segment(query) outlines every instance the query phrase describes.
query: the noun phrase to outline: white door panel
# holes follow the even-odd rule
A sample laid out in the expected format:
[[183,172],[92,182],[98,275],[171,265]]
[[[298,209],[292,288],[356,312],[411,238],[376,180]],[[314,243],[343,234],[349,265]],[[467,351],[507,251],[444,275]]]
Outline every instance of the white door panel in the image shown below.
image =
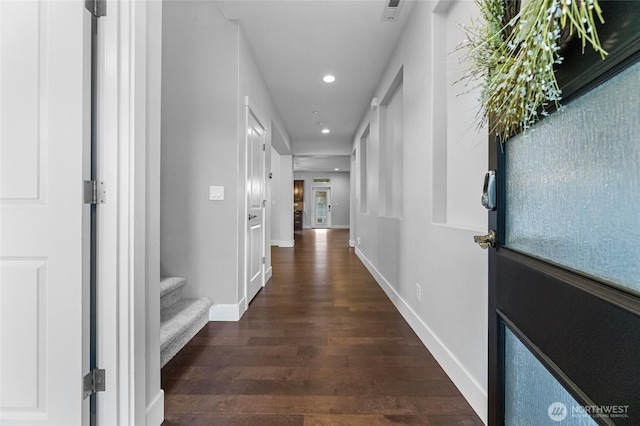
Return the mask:
[[248,213],[246,258],[247,304],[253,299],[264,283],[264,270],[263,266],[264,250],[264,238],[263,216],[264,208],[263,204],[264,194],[264,148],[266,132],[250,111],[247,112],[247,209]]
[[89,124],[86,120],[88,70],[85,53],[89,32],[89,14],[81,2],[33,1],[0,1],[0,423],[4,425],[79,425],[87,414],[88,402],[83,400],[82,378],[88,367],[87,337],[83,328],[85,309],[84,254],[88,208],[83,205],[84,158],[88,152]]

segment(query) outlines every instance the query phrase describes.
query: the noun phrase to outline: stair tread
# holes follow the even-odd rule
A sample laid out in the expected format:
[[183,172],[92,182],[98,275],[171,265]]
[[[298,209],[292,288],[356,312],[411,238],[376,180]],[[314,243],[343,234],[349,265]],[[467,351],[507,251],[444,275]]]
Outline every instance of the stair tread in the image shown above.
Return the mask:
[[182,299],[161,312],[161,322],[160,337],[161,349],[163,349],[174,339],[179,335],[210,308],[214,304],[209,298],[193,298],[191,299]]
[[161,297],[185,285],[187,279],[179,277],[162,277],[160,285],[160,295]]

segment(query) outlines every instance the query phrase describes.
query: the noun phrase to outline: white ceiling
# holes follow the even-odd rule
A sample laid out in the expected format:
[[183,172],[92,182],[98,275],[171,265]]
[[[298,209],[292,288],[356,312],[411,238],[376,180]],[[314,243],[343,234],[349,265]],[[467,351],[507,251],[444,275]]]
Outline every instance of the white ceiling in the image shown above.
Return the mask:
[[[397,21],[387,22],[380,20],[389,0],[219,0],[219,4],[226,17],[238,21],[251,47],[258,66],[275,103],[281,115],[292,145],[292,154],[306,156],[302,162],[315,171],[320,167],[331,169],[344,167],[344,157],[336,158],[337,164],[332,168],[330,156],[350,156],[356,130],[369,105],[412,9],[414,3],[404,0]],[[331,84],[323,83],[322,76],[329,73],[335,75],[336,81]],[[327,135],[321,134],[319,121],[332,131]],[[313,157],[317,155],[322,156],[315,165]]]

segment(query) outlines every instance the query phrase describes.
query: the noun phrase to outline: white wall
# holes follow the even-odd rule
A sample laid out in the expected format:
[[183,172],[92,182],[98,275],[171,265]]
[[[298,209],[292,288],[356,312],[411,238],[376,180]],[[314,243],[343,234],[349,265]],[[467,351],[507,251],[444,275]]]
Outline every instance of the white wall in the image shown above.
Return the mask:
[[271,246],[290,247],[294,246],[293,214],[293,164],[291,155],[281,155],[274,149],[272,149],[271,160],[271,171],[273,178],[271,181],[271,198],[269,198],[272,209],[271,222]]
[[[403,68],[403,169],[403,219],[386,218],[379,215],[379,184],[380,110],[368,111],[357,132],[354,147],[359,150],[361,136],[367,125],[371,126],[367,158],[368,194],[368,213],[360,213],[359,180],[356,184],[356,239],[361,239],[356,252],[482,419],[486,419],[487,390],[487,254],[473,243],[473,235],[486,232],[487,213],[480,205],[482,179],[487,167],[486,130],[478,133],[472,123],[476,105],[473,96],[455,97],[466,88],[449,86],[457,71],[456,59],[446,54],[464,38],[455,23],[466,23],[475,12],[474,2],[442,2],[437,6],[441,12],[434,14],[434,2],[417,2],[409,22],[375,94],[380,100],[386,94],[399,70]],[[416,284],[422,285],[421,301],[416,296]],[[359,170],[353,174],[359,179]]]
[[[308,172],[296,171],[294,174],[294,180],[304,180],[304,202],[303,225],[306,229],[312,227],[313,197],[312,187],[331,187],[331,212],[332,216],[331,227],[336,228],[349,228],[350,220],[350,172]],[[326,178],[331,178],[331,183],[314,183],[313,178]]]
[[293,155],[281,155],[280,164],[281,181],[280,190],[280,203],[281,207],[279,228],[280,232],[280,247],[292,247],[294,243],[293,205],[293,173]]
[[270,200],[269,205],[271,206],[270,225],[271,232],[270,245],[275,246],[279,246],[280,236],[280,212],[282,208],[280,201],[280,184],[281,180],[280,165],[280,155],[272,146],[271,151],[271,158],[269,171],[272,175],[271,181],[269,186],[270,190],[269,197],[266,199]]
[[[236,145],[238,120],[238,71],[237,26],[223,18],[216,2],[182,1],[166,1],[163,8],[162,159],[161,225],[161,272],[163,276],[181,276],[189,280],[184,292],[189,296],[209,296],[216,303],[233,303],[237,301],[237,198],[238,154]],[[208,188],[211,184],[225,187],[225,201],[208,201]]]
[[356,176],[357,166],[357,153],[354,151],[351,156],[350,165],[350,196],[349,200],[350,208],[350,213],[349,217],[350,229],[349,243],[350,247],[355,247],[356,243],[356,238],[357,232],[356,228],[357,224],[356,218],[357,200],[357,193],[358,195],[357,185],[359,181]]
[[[267,132],[266,173],[270,168],[272,127],[284,128],[256,65],[251,51],[238,24],[225,19],[216,2],[188,1],[165,1],[163,13],[162,154],[161,229],[161,275],[183,276],[189,281],[185,290],[186,296],[206,296],[214,300],[213,313],[218,305],[240,306],[244,296],[244,289],[245,175],[244,161],[246,98],[254,113]],[[224,201],[208,201],[208,189],[210,185],[225,186]],[[279,130],[279,145],[290,146],[288,135]],[[270,223],[271,208],[266,213],[265,223]],[[267,270],[271,266],[268,255]]]

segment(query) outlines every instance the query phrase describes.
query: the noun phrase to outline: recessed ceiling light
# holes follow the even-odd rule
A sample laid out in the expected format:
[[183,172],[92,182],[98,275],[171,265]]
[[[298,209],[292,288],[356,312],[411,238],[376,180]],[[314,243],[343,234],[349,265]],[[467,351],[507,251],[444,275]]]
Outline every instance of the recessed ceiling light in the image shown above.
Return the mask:
[[314,111],[316,110],[312,111],[313,114],[319,114],[319,111]]
[[326,83],[331,83],[335,81],[337,79],[332,75],[326,75],[321,79]]
[[326,128],[324,129],[323,129],[320,131],[324,134],[326,134],[330,133],[330,130]]
[[335,168],[334,171],[339,171],[340,169],[339,168]]

